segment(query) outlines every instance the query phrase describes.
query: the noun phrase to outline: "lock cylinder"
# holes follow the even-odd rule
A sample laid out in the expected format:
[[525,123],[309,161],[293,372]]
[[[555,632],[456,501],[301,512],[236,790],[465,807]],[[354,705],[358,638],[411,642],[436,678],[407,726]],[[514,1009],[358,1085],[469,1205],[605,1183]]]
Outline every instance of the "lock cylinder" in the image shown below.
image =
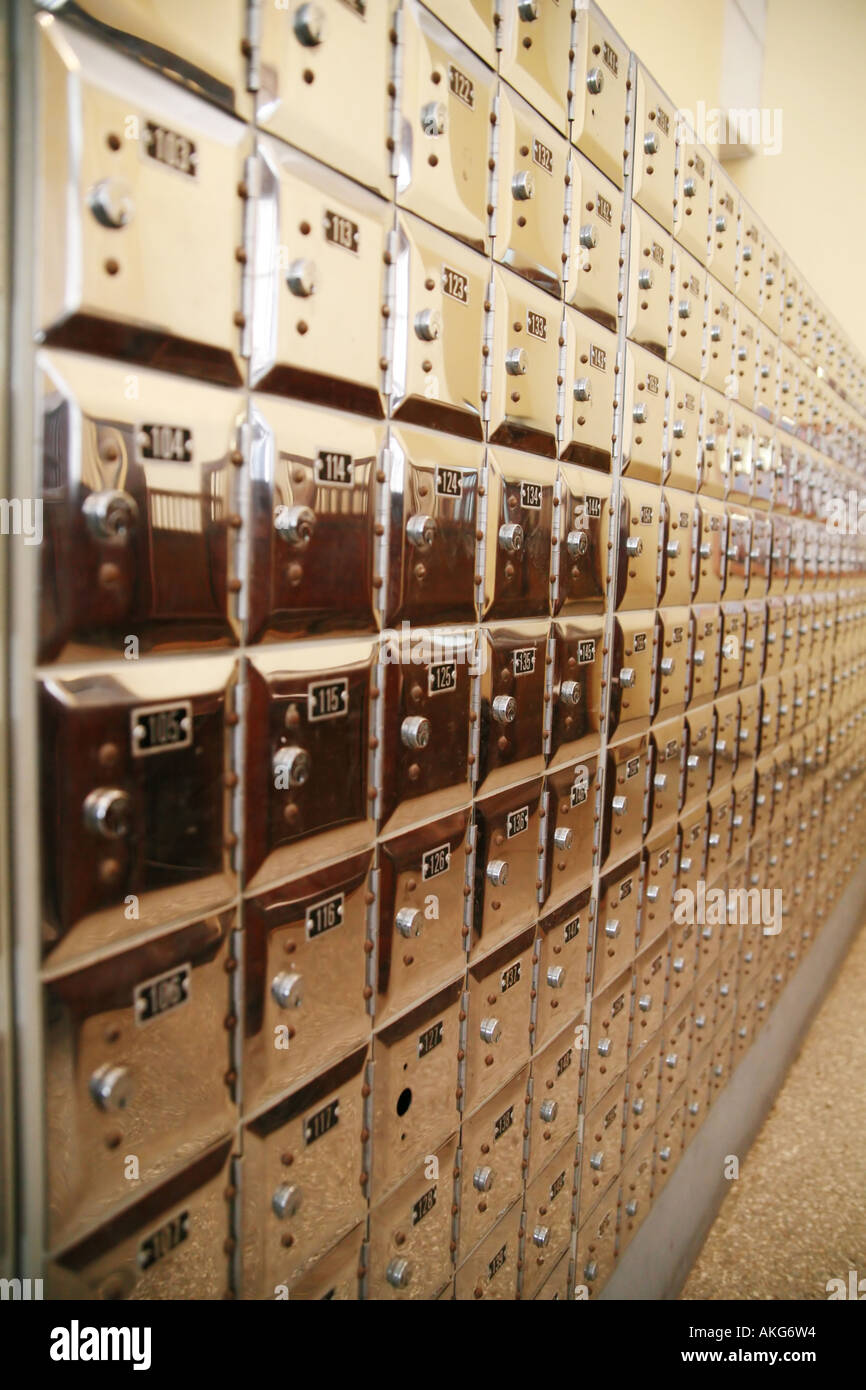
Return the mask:
[[407,538],[411,545],[417,549],[426,550],[430,548],[435,540],[437,528],[435,519],[431,516],[426,514],[414,514],[408,520],[406,530]]
[[523,527],[518,523],[506,523],[500,526],[498,534],[499,547],[509,553],[519,553],[523,550],[524,536]]
[[411,1278],[411,1264],[405,1257],[396,1257],[389,1262],[386,1271],[386,1280],[393,1287],[397,1289],[405,1289],[409,1286]]
[[300,548],[307,546],[313,537],[316,523],[315,513],[308,506],[288,506],[282,505],[276,508],[274,519],[274,526],[281,539],[289,545]]
[[575,707],[579,705],[581,700],[581,687],[579,681],[567,680],[560,683],[559,697],[562,703],[571,707]]
[[116,178],[108,178],[100,181],[91,189],[88,198],[88,204],[94,217],[102,226],[112,229],[119,229],[128,225],[134,215],[134,205],[131,188],[124,180]]
[[100,540],[124,544],[136,527],[139,513],[137,503],[131,495],[121,490],[112,490],[89,493],[83,504],[82,509],[89,530],[93,536]]
[[488,1044],[498,1044],[501,1039],[502,1031],[502,1025],[498,1019],[491,1017],[482,1019],[479,1030],[482,1041]]
[[554,989],[560,989],[564,987],[566,976],[566,971],[564,966],[552,966],[548,968],[546,977],[548,986]]
[[561,852],[566,852],[570,851],[573,845],[573,833],[569,827],[558,827],[554,832],[554,845],[557,850]]
[[274,754],[273,763],[274,778],[277,789],[291,789],[298,788],[306,784],[312,771],[312,764],[310,756],[305,749],[295,747],[282,747]]
[[515,697],[508,695],[496,695],[491,702],[491,715],[496,722],[506,724],[514,722],[517,712],[517,707]]
[[309,297],[314,293],[316,285],[316,266],[310,259],[297,259],[290,264],[286,274],[287,285],[295,296],[303,298]]
[[400,909],[396,914],[395,923],[398,933],[405,938],[420,937],[422,928],[422,915],[419,909],[409,907]]
[[556,1120],[558,1112],[558,1103],[554,1100],[543,1100],[539,1108],[539,1114],[542,1121],[546,1123],[551,1123]]
[[488,880],[496,887],[505,887],[508,881],[508,865],[506,861],[500,860],[493,860],[488,863],[486,871]]
[[130,1072],[125,1066],[107,1063],[96,1070],[90,1078],[89,1087],[91,1096],[98,1108],[104,1111],[125,1110],[132,1097],[133,1090]]
[[422,716],[409,716],[402,721],[401,730],[401,740],[406,747],[412,750],[419,750],[427,747],[430,741],[431,727],[428,719]]
[[323,10],[321,5],[314,3],[304,3],[298,9],[294,17],[293,26],[296,37],[301,44],[308,47],[318,46],[323,40],[325,35],[325,19]]
[[533,1244],[540,1248],[546,1248],[550,1240],[550,1230],[548,1226],[539,1225],[534,1227],[532,1236]]
[[441,335],[442,325],[441,315],[438,310],[426,308],[416,314],[414,322],[414,330],[417,337],[423,341],[437,341]]
[[421,112],[421,125],[425,134],[434,138],[443,135],[447,128],[447,106],[442,102],[431,102],[424,105]]
[[125,790],[114,788],[97,788],[88,795],[84,803],[84,819],[88,829],[107,839],[113,840],[127,837],[131,831],[132,801],[130,796]]
[[298,1186],[290,1184],[282,1184],[276,1190],[272,1199],[272,1209],[275,1215],[281,1219],[294,1216],[301,1209],[301,1191]]
[[300,974],[290,971],[284,971],[277,974],[271,985],[271,995],[280,1008],[286,1009],[299,1007],[303,1000],[304,991],[302,978]]
[[477,1191],[484,1193],[488,1192],[492,1189],[494,1178],[493,1169],[488,1166],[480,1166],[475,1169],[473,1176],[473,1185]]
[[534,174],[527,170],[522,170],[515,173],[512,178],[511,185],[513,197],[519,201],[529,200],[534,196],[535,188]]

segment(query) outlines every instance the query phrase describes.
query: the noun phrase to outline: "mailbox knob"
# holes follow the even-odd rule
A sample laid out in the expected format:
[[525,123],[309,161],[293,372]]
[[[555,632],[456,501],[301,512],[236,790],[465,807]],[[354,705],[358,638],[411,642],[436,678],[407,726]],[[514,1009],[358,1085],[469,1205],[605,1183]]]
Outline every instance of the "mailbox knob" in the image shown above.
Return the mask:
[[566,545],[570,558],[575,559],[585,555],[588,549],[589,542],[587,532],[582,530],[573,530],[568,532],[566,540]]
[[612,1046],[612,1040],[609,1038],[602,1038],[597,1045],[597,1051],[600,1056],[607,1057],[610,1053]]
[[282,747],[274,754],[273,763],[275,783],[279,789],[289,789],[301,787],[308,781],[312,768],[311,758],[306,750],[296,747]]
[[639,288],[643,290],[648,290],[652,288],[653,284],[653,271],[648,267],[639,270],[638,280]]
[[552,1123],[556,1119],[558,1112],[558,1103],[554,1100],[544,1100],[541,1104],[539,1110],[540,1117],[544,1123]]
[[499,723],[505,724],[514,722],[517,712],[516,700],[512,695],[496,695],[491,704],[491,715]]
[[589,1166],[595,1171],[602,1171],[604,1166],[604,1155],[603,1151],[598,1151],[589,1157]]
[[693,771],[698,768],[700,759],[698,755],[692,754],[686,758],[687,767]]
[[402,721],[401,730],[401,740],[406,747],[413,750],[423,749],[429,744],[431,729],[429,720],[422,716],[409,716]]
[[403,1290],[409,1286],[411,1275],[411,1264],[405,1257],[395,1257],[388,1265],[386,1271],[387,1282],[393,1287]]
[[632,688],[635,684],[635,672],[633,668],[621,668],[619,675],[619,681],[622,688]]
[[274,518],[274,526],[283,541],[292,546],[303,547],[308,545],[314,534],[316,522],[316,515],[308,506],[290,506],[282,505],[277,507]]
[[704,1015],[698,1015],[695,1019],[695,1028],[703,1029],[706,1025],[706,1019]]
[[563,987],[565,983],[566,973],[565,967],[561,966],[553,966],[548,968],[546,977],[548,986],[554,989],[559,989]]
[[550,1231],[549,1227],[540,1225],[534,1227],[532,1237],[533,1243],[540,1248],[546,1248],[549,1243],[550,1237]]
[[522,552],[524,540],[523,527],[518,523],[506,523],[500,526],[498,534],[498,541],[500,548],[510,553]]
[[432,516],[425,514],[414,514],[409,518],[406,529],[408,542],[418,549],[429,549],[432,545],[436,535],[436,521]]
[[715,450],[716,446],[715,436],[709,435],[704,439],[704,446],[705,450],[711,452]]
[[290,264],[286,274],[287,283],[291,292],[298,297],[309,297],[315,292],[316,282],[316,267],[314,262],[308,259],[297,259]]
[[638,1006],[642,1012],[649,1012],[652,1006],[652,996],[645,994],[638,998]]
[[591,382],[589,378],[578,378],[575,383],[573,390],[574,398],[580,402],[588,402],[591,398]]
[[660,668],[663,675],[667,676],[671,675],[675,668],[675,658],[671,657],[663,657],[660,662]]
[[110,1063],[106,1063],[95,1071],[90,1079],[89,1085],[91,1096],[97,1106],[103,1110],[124,1110],[132,1097],[132,1084],[130,1072],[126,1067]]
[[654,776],[653,782],[655,790],[659,792],[664,791],[667,781],[667,775],[663,773],[659,773]]
[[418,338],[425,341],[435,341],[440,337],[442,326],[441,314],[435,309],[425,308],[416,314],[414,322],[414,329]]
[[602,91],[604,83],[604,75],[602,70],[598,68],[591,68],[587,74],[586,83],[588,91],[592,94],[598,94]]
[[295,13],[293,24],[295,34],[300,43],[309,47],[317,46],[323,41],[325,28],[324,14],[321,5],[313,3],[303,3]]
[[428,102],[421,110],[421,124],[425,134],[434,138],[444,134],[447,128],[447,106],[442,102]]
[[590,1260],[584,1267],[584,1277],[589,1283],[594,1282],[598,1274],[598,1266],[596,1260]]
[[138,520],[138,507],[134,498],[124,491],[112,489],[88,494],[82,509],[89,529],[98,539],[122,543],[127,541]]
[[712,325],[710,331],[710,339],[714,342],[720,342],[722,335],[721,325]]
[[272,996],[281,1009],[298,1008],[303,1001],[303,980],[300,974],[290,971],[282,971],[277,974],[271,985],[271,992]]
[[626,1211],[628,1216],[632,1217],[637,1213],[638,1207],[638,1201],[635,1199],[630,1199],[626,1204]]
[[693,664],[698,667],[702,667],[705,663],[705,652],[701,649],[696,649],[693,654]]
[[678,1060],[678,1055],[675,1053],[671,1053],[666,1056],[665,1061],[666,1066],[670,1069],[674,1069],[676,1067]]
[[667,543],[666,552],[668,558],[674,558],[678,556],[680,552],[680,544],[679,540],[672,540]]
[[650,903],[654,903],[658,900],[660,892],[659,886],[655,884],[648,886],[646,893],[646,898]]
[[691,305],[689,301],[680,301],[678,307],[678,316],[682,319],[688,319],[691,315]]
[[625,814],[628,806],[628,799],[623,795],[613,796],[611,805],[615,814],[620,816]]
[[669,1162],[672,1150],[668,1144],[659,1150],[659,1157],[664,1162]]
[[716,217],[715,224],[715,228],[718,233],[723,233],[727,228],[727,219],[724,214],[720,214]]
[[643,1112],[645,1108],[645,1099],[642,1097],[636,1097],[632,1104],[632,1110],[634,1114],[640,1116]]
[[619,937],[621,929],[619,919],[609,919],[605,926],[605,935],[611,939],[615,939]]
[[286,1183],[280,1185],[276,1190],[272,1198],[272,1209],[275,1215],[281,1219],[294,1216],[299,1210],[301,1206],[301,1189],[296,1185]]
[[581,696],[581,688],[579,682],[572,680],[567,680],[560,683],[560,699],[563,703],[573,707],[577,706],[580,702]]
[[522,375],[526,373],[528,366],[528,355],[526,349],[514,347],[508,350],[506,354],[505,364],[506,370],[510,375]]
[[508,865],[506,861],[500,860],[491,860],[487,866],[487,877],[492,884],[497,887],[502,887],[506,886],[508,879]]
[[[765,283],[769,286],[773,286],[775,277],[774,272],[768,271],[765,275]],[[818,337],[823,337],[822,333],[820,336]]]
[[642,538],[631,536],[626,539],[625,549],[628,556],[635,558],[642,554],[643,545]]
[[128,792],[117,788],[97,788],[86,796],[84,804],[84,817],[87,828],[107,839],[120,839],[129,835],[131,827],[132,801]]
[[748,356],[748,349],[744,346],[740,346],[737,351],[737,357],[739,361],[746,361]]
[[597,238],[595,226],[592,224],[586,224],[580,227],[579,234],[579,243],[584,249],[591,250],[595,248],[597,244]]
[[395,924],[400,935],[405,938],[420,937],[423,918],[420,910],[409,907],[400,909],[396,915]]
[[502,1027],[500,1021],[495,1018],[490,1017],[482,1019],[480,1026],[480,1037],[485,1043],[492,1044],[496,1044],[500,1041],[502,1033]]
[[538,0],[518,0],[518,11],[521,19],[528,22],[536,20],[538,16]]
[[747,245],[742,248],[742,257],[744,261],[751,261],[753,255],[751,246]]
[[696,196],[697,188],[695,179],[691,177],[684,179],[683,190],[684,196],[691,198],[692,197]]
[[492,1188],[494,1180],[494,1176],[493,1169],[488,1166],[480,1166],[475,1169],[473,1176],[473,1185],[475,1189],[481,1192],[489,1192]]
[[119,229],[129,224],[134,212],[134,205],[131,188],[124,180],[116,178],[107,178],[98,182],[91,190],[88,196],[88,204],[93,215],[100,224],[108,228]]
[[686,873],[690,872],[692,867],[692,861],[690,856],[686,856],[680,859],[680,870]]
[[647,154],[657,154],[659,147],[659,142],[657,134],[654,130],[645,134],[643,143],[644,149]]
[[529,200],[534,196],[535,188],[534,176],[530,170],[520,170],[513,175],[511,183],[512,194],[515,199],[521,201]]

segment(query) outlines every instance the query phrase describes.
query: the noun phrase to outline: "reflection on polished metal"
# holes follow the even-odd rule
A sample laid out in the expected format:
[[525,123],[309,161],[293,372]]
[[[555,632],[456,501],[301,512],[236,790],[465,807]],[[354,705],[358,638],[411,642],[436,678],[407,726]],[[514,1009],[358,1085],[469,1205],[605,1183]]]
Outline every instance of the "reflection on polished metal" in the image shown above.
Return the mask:
[[[598,1297],[744,1052],[758,1036],[866,847],[862,706],[866,663],[866,548],[855,528],[825,524],[866,465],[866,364],[596,3],[320,0],[287,4],[175,4],[39,4],[23,20],[39,101],[18,113],[36,132],[33,170],[16,165],[13,199],[32,210],[33,243],[15,247],[17,282],[34,290],[15,322],[16,422],[23,446],[4,503],[12,581],[11,686],[14,844],[17,1020],[0,1013],[0,1056],[19,1027],[14,1094],[23,1113],[20,1234],[52,1297],[401,1299]],[[673,893],[704,881],[725,890],[781,888],[785,911],[778,935],[672,920]],[[23,528],[25,496],[37,505],[41,546]]]

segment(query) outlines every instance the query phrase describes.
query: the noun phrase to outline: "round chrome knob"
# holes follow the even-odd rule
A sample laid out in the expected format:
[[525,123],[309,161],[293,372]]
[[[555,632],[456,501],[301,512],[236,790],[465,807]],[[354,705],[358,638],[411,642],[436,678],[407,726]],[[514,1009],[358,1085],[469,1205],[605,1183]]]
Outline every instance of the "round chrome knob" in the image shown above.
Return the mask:
[[608,1038],[602,1038],[597,1045],[597,1051],[600,1056],[606,1057],[610,1054],[612,1047],[612,1041]]
[[664,1162],[669,1162],[671,1155],[671,1150],[670,1146],[666,1145],[659,1150],[659,1158]]
[[621,926],[618,919],[608,919],[605,925],[605,935],[610,939],[616,939],[620,936]]
[[636,1199],[630,1199],[626,1204],[626,1212],[631,1218],[637,1213],[638,1207],[638,1203]]
[[598,1275],[598,1266],[596,1260],[589,1260],[584,1268],[584,1277],[589,1283],[594,1282]]
[[574,398],[579,402],[588,402],[591,398],[591,382],[589,378],[578,378],[575,383],[573,390]]
[[491,703],[491,716],[499,723],[505,724],[514,722],[517,712],[516,700],[511,695],[497,695]]
[[597,237],[596,230],[593,224],[586,224],[580,227],[579,234],[579,243],[584,249],[591,250],[595,248],[597,244]]
[[304,990],[302,976],[296,972],[288,971],[278,972],[271,985],[271,994],[278,1006],[284,1009],[299,1007],[303,1001]]
[[604,83],[604,75],[602,70],[598,68],[593,68],[588,71],[586,81],[587,88],[590,93],[594,95],[598,94],[602,91]]
[[131,495],[121,490],[112,490],[89,493],[83,504],[82,510],[89,530],[97,539],[120,543],[126,542],[138,522],[138,505]]
[[619,675],[619,682],[622,688],[632,688],[635,684],[636,674],[633,668],[621,668]]
[[447,108],[444,102],[431,102],[424,105],[421,112],[421,125],[425,134],[434,138],[443,135],[447,128]]
[[97,788],[88,794],[84,803],[84,820],[88,829],[106,839],[113,840],[124,838],[130,834],[132,818],[132,799],[127,791],[116,788]]
[[296,1185],[286,1183],[280,1185],[273,1194],[272,1201],[272,1209],[275,1215],[281,1219],[294,1216],[300,1209],[302,1204],[300,1188]]
[[643,1112],[645,1108],[645,1099],[642,1097],[636,1097],[632,1104],[632,1110],[634,1114],[640,1116]]
[[526,373],[528,368],[528,355],[526,349],[514,347],[508,350],[506,354],[505,365],[507,373],[511,375],[522,375]]
[[418,909],[409,907],[400,909],[396,914],[395,923],[398,933],[405,938],[419,937],[422,929],[422,912]]
[[727,217],[723,214],[721,214],[716,217],[715,224],[716,231],[719,233],[723,233],[727,228]]
[[626,539],[625,548],[628,556],[634,558],[639,557],[642,553],[643,543],[641,538],[631,536]]
[[663,657],[660,662],[660,670],[663,675],[668,676],[672,674],[676,666],[675,658],[669,657]]
[[480,1166],[475,1169],[473,1176],[473,1186],[480,1192],[489,1192],[492,1188],[494,1180],[494,1176],[493,1169],[488,1166]]
[[712,342],[717,342],[721,341],[722,335],[722,330],[720,325],[712,325],[710,331],[710,338]]
[[639,996],[638,1004],[639,1009],[643,1012],[649,1012],[652,1006],[652,997],[647,994]]
[[416,313],[414,321],[414,330],[418,338],[424,341],[435,341],[440,337],[442,326],[441,314],[438,310],[426,308]]
[[308,781],[312,768],[311,758],[306,750],[296,747],[282,747],[274,754],[273,765],[275,784],[278,789],[289,789],[301,787]]
[[522,551],[524,542],[524,534],[523,527],[518,523],[505,523],[499,527],[498,540],[499,547],[509,553],[518,553]]
[[566,972],[565,967],[561,966],[552,966],[548,968],[546,976],[548,986],[553,989],[561,989],[565,986]]
[[566,540],[566,546],[570,558],[576,559],[585,555],[588,549],[589,543],[587,532],[582,530],[573,530],[568,532]]
[[597,1151],[590,1156],[589,1161],[589,1166],[595,1171],[602,1171],[604,1167],[604,1155],[603,1151]]
[[489,880],[495,887],[503,887],[507,885],[508,877],[508,865],[506,861],[498,860],[493,860],[488,863],[486,872]]
[[684,196],[691,198],[692,197],[696,196],[697,188],[695,178],[689,177],[684,180],[683,189]]
[[571,680],[561,681],[559,694],[561,702],[571,707],[577,707],[581,700],[581,687],[578,681]]
[[652,288],[653,284],[653,273],[650,267],[646,267],[639,270],[638,280],[639,288],[643,290],[648,290]]
[[678,317],[684,320],[690,318],[692,310],[690,301],[680,301],[678,305]]
[[428,746],[431,732],[429,720],[422,716],[408,716],[401,723],[401,739],[405,747],[413,750],[422,749]]
[[556,1119],[558,1112],[558,1103],[554,1100],[543,1100],[539,1109],[539,1115],[543,1122],[548,1123],[552,1123]]
[[297,259],[290,264],[286,274],[286,278],[289,289],[295,296],[304,298],[309,297],[315,292],[316,282],[316,265],[309,259]]
[[111,229],[119,229],[129,224],[134,214],[134,203],[130,186],[125,180],[114,178],[107,178],[98,182],[90,191],[88,198],[88,204],[93,215],[100,224]]
[[533,1243],[540,1248],[547,1248],[550,1238],[550,1230],[548,1226],[539,1225],[534,1227],[532,1237]]
[[500,1041],[502,1033],[502,1027],[500,1021],[495,1018],[489,1017],[483,1019],[480,1025],[480,1037],[485,1043],[492,1044],[496,1044]]
[[628,800],[626,796],[619,795],[612,798],[611,804],[614,814],[621,816],[625,814],[628,806]]
[[677,540],[670,540],[666,546],[666,554],[668,558],[676,558],[680,552],[680,542]]
[[293,547],[306,547],[314,535],[316,520],[315,513],[307,506],[293,506],[279,505],[274,514],[274,526],[281,539]]
[[110,1063],[106,1063],[95,1071],[90,1079],[89,1086],[91,1096],[96,1105],[104,1111],[125,1109],[132,1097],[133,1091],[131,1074],[126,1067]]
[[408,520],[406,530],[407,538],[410,544],[418,549],[427,550],[432,546],[436,535],[437,528],[435,519],[431,516],[426,514],[414,514]]
[[665,789],[667,781],[667,774],[660,773],[655,775],[653,781],[655,790],[661,793]]
[[659,148],[659,142],[657,134],[654,130],[645,134],[643,144],[645,153],[652,155],[657,153]]
[[293,26],[295,34],[300,43],[309,47],[316,46],[323,41],[325,30],[325,21],[323,9],[318,3],[303,3],[294,15]]
[[514,198],[519,201],[529,200],[534,196],[535,188],[534,176],[531,171],[521,170],[514,174],[511,181],[511,189]]
[[411,1264],[405,1257],[395,1257],[389,1263],[386,1270],[386,1280],[393,1288],[404,1289],[409,1286],[411,1275]]

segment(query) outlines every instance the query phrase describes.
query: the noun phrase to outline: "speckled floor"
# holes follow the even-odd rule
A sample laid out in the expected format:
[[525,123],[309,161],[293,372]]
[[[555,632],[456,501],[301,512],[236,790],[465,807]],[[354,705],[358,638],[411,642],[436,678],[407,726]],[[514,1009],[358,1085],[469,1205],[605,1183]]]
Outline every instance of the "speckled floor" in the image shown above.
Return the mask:
[[861,1297],[866,1296],[866,927],[864,923],[832,989],[812,1025],[779,1094],[726,1199],[681,1293],[682,1299],[827,1299],[827,1281],[839,1277],[848,1286],[850,1268],[862,1278]]

